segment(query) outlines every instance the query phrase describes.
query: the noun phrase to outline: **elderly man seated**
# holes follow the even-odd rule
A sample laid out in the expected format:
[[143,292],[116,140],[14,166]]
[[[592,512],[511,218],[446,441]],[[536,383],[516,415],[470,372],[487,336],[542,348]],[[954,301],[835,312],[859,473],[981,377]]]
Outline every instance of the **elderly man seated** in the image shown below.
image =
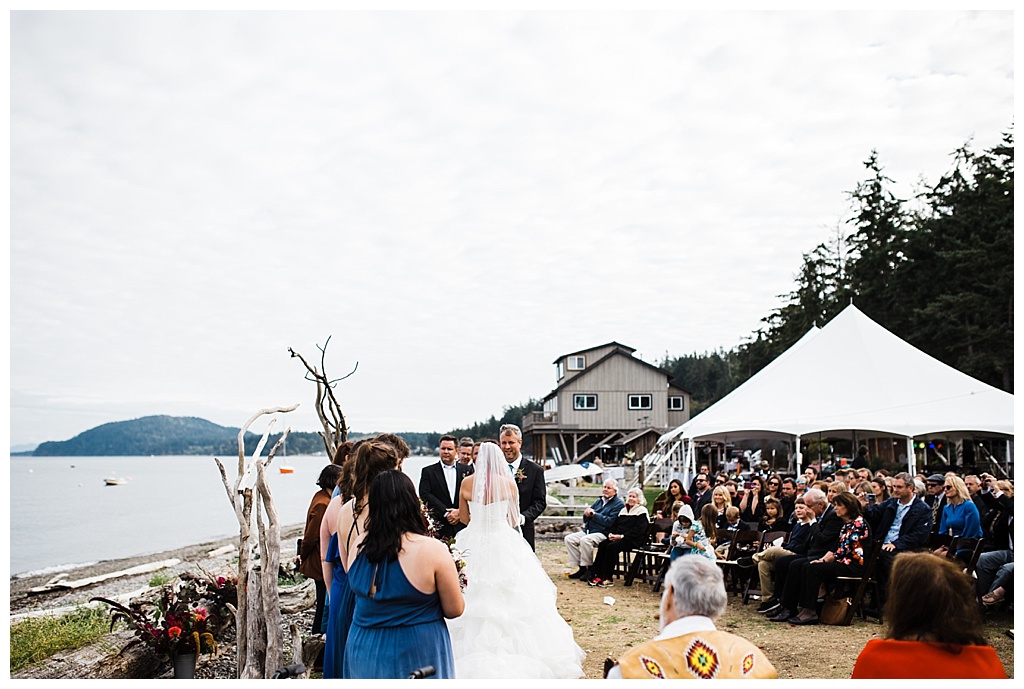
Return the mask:
[[722,570],[704,557],[680,557],[673,562],[666,576],[660,611],[661,632],[654,640],[641,644],[622,655],[608,673],[607,679],[772,679],[777,677],[777,671],[761,650],[749,641],[733,634],[717,630],[713,621],[725,611],[727,599]]
[[566,535],[564,540],[568,553],[570,567],[578,567],[577,571],[569,575],[574,579],[587,578],[594,561],[596,550],[601,543],[607,539],[608,532],[616,517],[624,506],[624,502],[617,494],[617,482],[613,479],[608,479],[603,483],[602,496],[583,512],[583,530]]

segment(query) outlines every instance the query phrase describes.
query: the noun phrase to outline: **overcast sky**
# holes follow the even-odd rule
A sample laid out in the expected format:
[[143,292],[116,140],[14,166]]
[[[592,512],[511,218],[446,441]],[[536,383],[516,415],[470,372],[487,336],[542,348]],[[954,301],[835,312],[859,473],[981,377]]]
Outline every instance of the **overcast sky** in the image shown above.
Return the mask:
[[156,414],[190,415],[237,427],[260,407],[302,403],[284,422],[301,431],[317,430],[313,387],[287,347],[319,361],[316,345],[332,335],[326,365],[333,376],[359,368],[337,391],[352,430],[443,431],[477,421],[553,389],[555,357],[614,340],[633,347],[646,361],[740,345],[791,289],[803,254],[831,238],[850,213],[848,199],[873,148],[905,197],[948,170],[952,151],[972,138],[976,151],[992,146],[1013,124],[1013,16],[1010,12],[638,13],[81,13],[55,12],[11,15],[11,444],[67,439],[98,424]]

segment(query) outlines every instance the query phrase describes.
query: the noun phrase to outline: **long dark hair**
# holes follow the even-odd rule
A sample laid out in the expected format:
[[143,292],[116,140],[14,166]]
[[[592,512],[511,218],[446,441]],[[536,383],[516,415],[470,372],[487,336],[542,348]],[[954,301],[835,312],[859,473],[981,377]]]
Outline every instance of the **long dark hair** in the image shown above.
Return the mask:
[[[669,483],[669,485],[666,491],[667,497],[667,502],[671,504],[677,500],[681,500],[683,496],[687,495],[686,491],[682,483],[679,479],[672,479]],[[677,498],[671,495],[671,487],[674,483],[678,486],[679,493]]]
[[359,513],[369,492],[372,481],[382,472],[397,469],[400,461],[395,449],[392,445],[374,440],[361,444],[356,452],[351,477],[351,491],[355,498],[354,513]]
[[976,601],[973,580],[962,571],[961,566],[931,553],[900,553],[894,561],[890,575],[889,592],[884,612],[887,628],[886,639],[920,641],[951,645],[947,650],[956,652],[959,645],[989,645],[984,635],[984,626]]
[[360,545],[369,562],[373,563],[394,560],[402,549],[402,538],[405,533],[426,534],[420,503],[411,479],[401,471],[389,470],[378,474],[371,483],[369,497],[369,512],[366,537]]

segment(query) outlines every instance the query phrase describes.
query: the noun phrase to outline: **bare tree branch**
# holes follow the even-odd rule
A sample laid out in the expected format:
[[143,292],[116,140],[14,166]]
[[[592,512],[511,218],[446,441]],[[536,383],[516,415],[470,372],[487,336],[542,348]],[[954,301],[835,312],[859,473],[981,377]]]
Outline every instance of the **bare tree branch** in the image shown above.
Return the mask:
[[289,348],[290,356],[300,359],[307,371],[303,377],[316,383],[316,410],[323,430],[318,432],[324,444],[325,451],[332,460],[335,455],[338,447],[347,440],[348,428],[341,406],[333,392],[336,384],[354,374],[358,368],[358,361],[350,373],[340,378],[334,379],[329,378],[326,373],[326,353],[331,337],[329,336],[323,346],[316,345],[321,354],[320,369],[312,365],[300,354]]

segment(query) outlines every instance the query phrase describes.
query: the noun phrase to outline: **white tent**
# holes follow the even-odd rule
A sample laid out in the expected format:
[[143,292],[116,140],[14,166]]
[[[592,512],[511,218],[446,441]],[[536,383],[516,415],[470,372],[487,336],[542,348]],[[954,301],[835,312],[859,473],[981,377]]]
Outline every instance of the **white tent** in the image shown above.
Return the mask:
[[[665,453],[667,447],[680,441],[786,437],[795,438],[812,434],[845,434],[856,429],[860,436],[906,436],[908,461],[913,472],[912,438],[939,433],[974,432],[1013,437],[1013,395],[983,383],[927,355],[884,329],[851,304],[821,329],[814,329],[762,370],[711,407],[661,437],[656,450]],[[692,443],[690,449],[685,475],[693,468]]]

